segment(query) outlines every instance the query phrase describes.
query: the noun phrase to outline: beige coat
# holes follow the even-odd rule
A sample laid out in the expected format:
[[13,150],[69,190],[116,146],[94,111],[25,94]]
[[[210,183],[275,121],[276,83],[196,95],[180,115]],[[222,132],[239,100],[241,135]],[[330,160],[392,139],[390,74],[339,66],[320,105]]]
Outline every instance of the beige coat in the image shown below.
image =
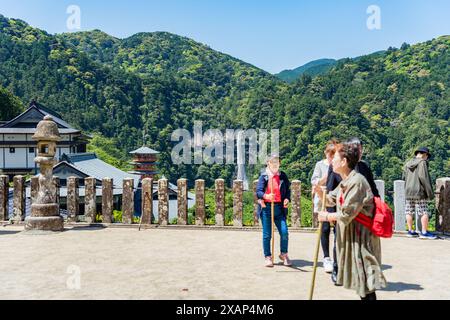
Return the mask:
[[[372,218],[374,208],[373,195],[369,184],[365,178],[360,174],[352,171],[347,178],[340,183],[338,187],[327,195],[327,206],[337,206],[337,223],[336,242],[338,269],[337,283],[349,289],[354,289],[360,297],[364,297],[368,294],[382,288],[386,287],[386,280],[381,270],[381,248],[380,239],[374,235],[366,228],[353,219],[360,213],[360,212]],[[339,200],[342,194],[344,200],[342,205]]]

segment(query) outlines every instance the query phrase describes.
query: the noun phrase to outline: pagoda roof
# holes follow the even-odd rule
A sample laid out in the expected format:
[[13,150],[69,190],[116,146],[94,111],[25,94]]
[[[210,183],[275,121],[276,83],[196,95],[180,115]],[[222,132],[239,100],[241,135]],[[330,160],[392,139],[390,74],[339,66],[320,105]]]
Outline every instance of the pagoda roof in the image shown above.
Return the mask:
[[130,152],[128,153],[133,154],[137,154],[135,155],[144,154],[159,154],[160,152],[154,150],[148,147],[144,146],[140,148]]

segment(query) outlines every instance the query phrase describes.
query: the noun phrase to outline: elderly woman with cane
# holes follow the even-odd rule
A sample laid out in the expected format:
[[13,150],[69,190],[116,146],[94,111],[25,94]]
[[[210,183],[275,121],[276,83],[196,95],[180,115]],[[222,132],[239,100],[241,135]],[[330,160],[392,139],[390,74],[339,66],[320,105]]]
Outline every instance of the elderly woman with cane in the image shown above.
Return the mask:
[[[381,250],[380,239],[364,226],[355,220],[359,212],[371,218],[373,217],[374,207],[373,195],[369,184],[365,178],[354,170],[359,160],[359,153],[357,148],[351,143],[338,144],[332,162],[333,170],[341,176],[342,180],[338,187],[326,196],[326,206],[337,206],[337,213],[330,213],[326,211],[319,212],[319,221],[337,222],[336,242],[338,269],[337,284],[342,285],[346,288],[355,290],[362,300],[377,300],[375,291],[386,287],[386,280],[381,269]],[[321,197],[324,193],[319,186],[315,190]]]
[[[259,205],[258,209],[263,229],[263,248],[265,259],[265,267],[273,267],[273,256],[274,252],[273,244],[274,239],[273,234],[275,224],[280,234],[280,253],[279,257],[285,266],[292,266],[291,262],[288,256],[288,244],[287,209],[290,199],[290,183],[287,176],[284,172],[279,170],[280,164],[280,159],[278,155],[273,154],[268,158],[266,170],[260,176],[257,184],[256,193]],[[272,248],[270,246],[272,240]]]

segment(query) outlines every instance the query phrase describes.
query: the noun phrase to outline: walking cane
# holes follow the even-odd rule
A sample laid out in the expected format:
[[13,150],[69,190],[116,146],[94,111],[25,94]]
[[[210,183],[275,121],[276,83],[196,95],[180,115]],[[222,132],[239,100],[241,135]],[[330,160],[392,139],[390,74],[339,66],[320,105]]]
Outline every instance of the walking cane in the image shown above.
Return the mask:
[[140,231],[142,223],[144,212],[144,210],[142,210],[140,218],[139,226],[138,231]]
[[311,214],[312,212],[311,218],[312,216],[312,225],[314,228],[314,219],[315,213],[314,202],[314,198],[315,194],[313,190],[311,194],[311,199],[312,207],[311,205],[312,210]]
[[140,219],[140,221],[138,231],[140,231],[142,223],[142,221],[144,213],[142,212]]
[[[312,300],[314,291],[316,273],[318,257],[320,245],[321,236],[322,232],[322,221],[319,221],[318,232],[317,244],[315,250],[314,262],[313,267],[313,272],[311,285],[310,289],[309,300]],[[326,193],[327,192],[326,187],[321,187],[323,192],[322,201],[322,210],[320,211],[325,211]]]
[[274,262],[274,222],[274,197],[273,182],[273,178],[271,178],[271,193],[272,197],[271,208],[271,239],[272,265]]

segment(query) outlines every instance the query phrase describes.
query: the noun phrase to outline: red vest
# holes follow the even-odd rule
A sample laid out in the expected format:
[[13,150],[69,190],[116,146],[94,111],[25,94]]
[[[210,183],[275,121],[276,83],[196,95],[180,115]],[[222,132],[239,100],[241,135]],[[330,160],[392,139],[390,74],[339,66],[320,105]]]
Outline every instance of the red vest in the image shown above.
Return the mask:
[[[276,175],[271,178],[269,177],[268,183],[267,184],[267,188],[264,196],[269,195],[272,193],[271,186],[273,183],[273,193],[275,197],[274,202],[281,202],[280,183],[280,175]],[[265,200],[267,202],[271,202],[266,200]]]

